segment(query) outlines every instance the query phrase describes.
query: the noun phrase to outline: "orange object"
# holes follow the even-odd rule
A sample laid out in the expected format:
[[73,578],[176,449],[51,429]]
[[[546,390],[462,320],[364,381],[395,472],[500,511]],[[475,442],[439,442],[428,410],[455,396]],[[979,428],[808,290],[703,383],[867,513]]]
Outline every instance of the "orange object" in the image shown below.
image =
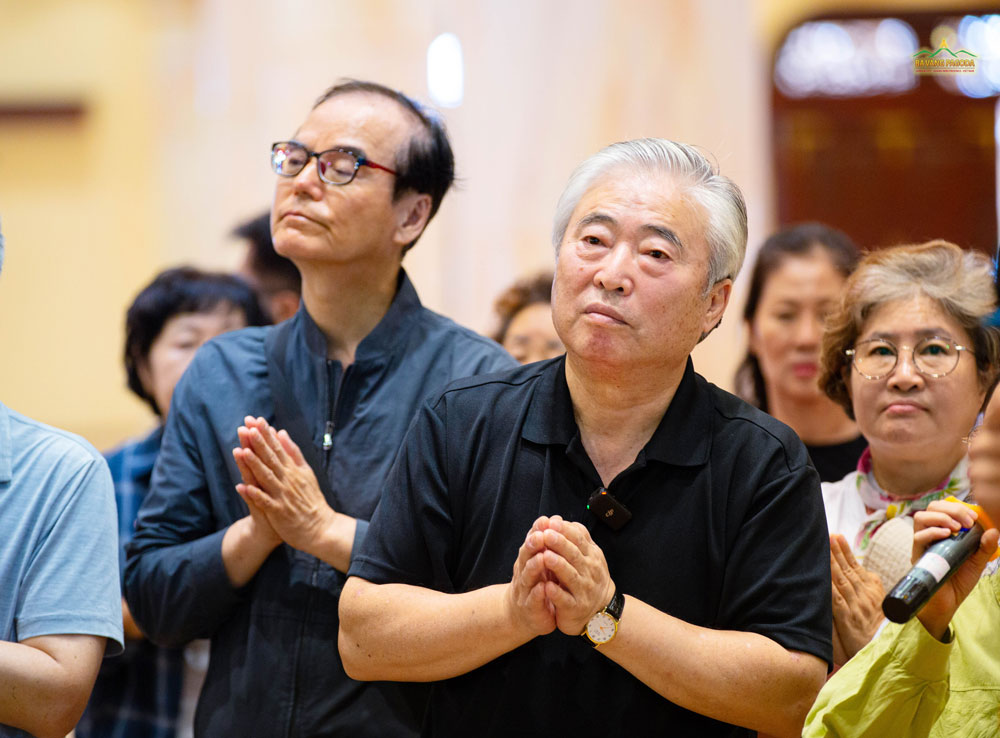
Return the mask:
[[[960,500],[952,496],[948,496],[945,501],[953,502],[957,502],[966,506],[975,511],[978,517],[977,520],[985,531],[997,527],[997,526],[990,518],[982,507],[978,504]],[[991,557],[991,561],[1000,556],[1000,548],[998,548]]]

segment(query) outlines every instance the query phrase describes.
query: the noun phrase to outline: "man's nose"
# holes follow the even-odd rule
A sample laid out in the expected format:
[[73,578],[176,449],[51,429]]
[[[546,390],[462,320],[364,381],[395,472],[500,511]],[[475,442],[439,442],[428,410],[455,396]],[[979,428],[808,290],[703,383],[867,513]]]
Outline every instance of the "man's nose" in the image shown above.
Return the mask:
[[627,243],[619,242],[613,246],[603,258],[595,275],[595,284],[607,291],[615,291],[625,294],[631,293],[634,285],[632,271],[634,261],[631,249]]
[[319,160],[315,157],[310,157],[303,168],[292,179],[293,190],[297,193],[301,192],[316,200],[323,195],[323,184],[319,177],[317,169]]

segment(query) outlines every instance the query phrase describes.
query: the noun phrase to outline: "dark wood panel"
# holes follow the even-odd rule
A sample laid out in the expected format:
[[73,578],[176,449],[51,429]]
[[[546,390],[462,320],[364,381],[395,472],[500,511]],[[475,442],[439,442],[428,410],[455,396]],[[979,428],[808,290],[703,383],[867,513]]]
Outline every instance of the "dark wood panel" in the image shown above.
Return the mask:
[[[905,94],[850,98],[789,98],[773,87],[773,140],[775,159],[777,218],[781,225],[806,220],[819,220],[844,230],[865,248],[942,238],[995,255],[997,243],[997,167],[995,98],[975,99],[948,93],[931,77],[920,77],[916,89]],[[945,17],[941,14],[905,14],[898,17],[914,26],[923,45],[929,45],[930,31]]]

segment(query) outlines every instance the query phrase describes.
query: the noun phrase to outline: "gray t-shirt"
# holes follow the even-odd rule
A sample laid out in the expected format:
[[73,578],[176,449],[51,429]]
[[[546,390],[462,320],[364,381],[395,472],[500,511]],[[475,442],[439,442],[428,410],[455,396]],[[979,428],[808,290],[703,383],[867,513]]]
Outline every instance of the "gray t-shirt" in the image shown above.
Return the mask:
[[[16,643],[32,637],[60,634],[85,634],[108,638],[108,654],[116,654],[122,651],[123,635],[119,578],[116,511],[112,481],[105,460],[91,445],[78,436],[41,424],[0,405],[0,639]],[[25,732],[0,725],[0,737],[25,736]]]

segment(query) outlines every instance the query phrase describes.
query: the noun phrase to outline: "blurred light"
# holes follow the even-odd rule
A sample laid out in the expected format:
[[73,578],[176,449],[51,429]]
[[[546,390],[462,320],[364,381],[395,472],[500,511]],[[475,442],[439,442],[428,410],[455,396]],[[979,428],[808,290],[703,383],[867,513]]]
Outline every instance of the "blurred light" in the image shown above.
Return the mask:
[[826,96],[830,97],[865,96],[905,92],[916,85],[911,56],[918,48],[917,36],[912,27],[899,19],[886,18],[879,20],[805,22],[790,32],[777,56],[774,73],[775,83],[782,92],[791,97]]
[[903,21],[893,18],[888,18],[879,22],[875,34],[875,46],[880,57],[889,61],[897,60],[902,57],[910,57],[919,50],[918,38],[912,27]]
[[462,103],[464,94],[464,68],[461,44],[457,36],[452,33],[442,33],[429,44],[427,52],[427,80],[430,97],[436,105],[443,107],[457,107]]
[[931,47],[935,49],[939,48],[943,40],[946,41],[948,46],[952,48],[960,48],[957,31],[954,27],[945,23],[941,23],[931,31],[930,37]]
[[811,51],[821,63],[849,61],[855,51],[855,47],[850,35],[841,25],[833,22],[820,22],[811,29]]
[[[997,148],[1000,149],[1000,101],[999,99],[995,111],[995,125],[994,132]],[[1000,156],[998,156],[998,166],[1000,166]],[[1000,189],[998,189],[998,198],[1000,198]]]
[[[956,91],[969,97],[982,98],[1000,94],[1000,15],[989,15],[983,16],[967,15],[958,20],[956,45],[976,55],[975,73],[947,75],[955,80],[938,79],[941,84],[950,91]],[[934,32],[949,30],[947,26],[939,26]]]

